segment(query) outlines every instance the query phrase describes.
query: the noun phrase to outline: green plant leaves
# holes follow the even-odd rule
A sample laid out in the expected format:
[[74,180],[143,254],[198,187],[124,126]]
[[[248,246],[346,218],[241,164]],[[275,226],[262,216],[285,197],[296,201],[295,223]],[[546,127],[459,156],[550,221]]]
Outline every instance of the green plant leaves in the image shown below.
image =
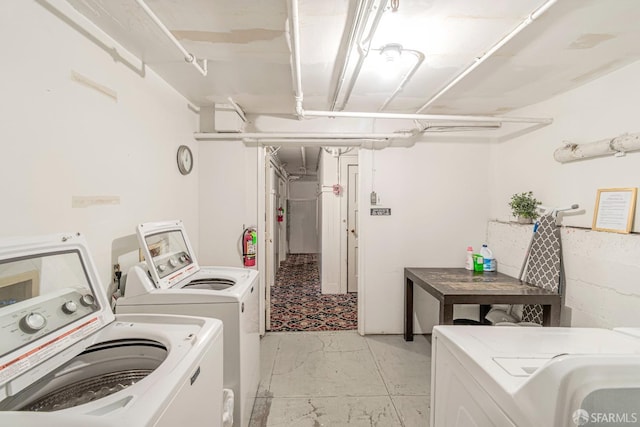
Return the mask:
[[513,216],[517,217],[534,219],[538,217],[536,210],[537,206],[541,204],[541,202],[534,198],[532,191],[528,191],[530,192],[517,193],[511,196],[511,200],[508,205],[511,207]]

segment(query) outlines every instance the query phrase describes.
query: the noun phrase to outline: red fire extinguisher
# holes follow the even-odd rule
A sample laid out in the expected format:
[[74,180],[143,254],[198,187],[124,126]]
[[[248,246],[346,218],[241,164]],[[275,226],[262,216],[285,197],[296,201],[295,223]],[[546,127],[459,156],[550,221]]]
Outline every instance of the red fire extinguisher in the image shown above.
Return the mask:
[[245,267],[252,267],[256,265],[257,241],[257,233],[255,229],[251,228],[248,228],[243,231],[242,245],[243,253],[243,262]]
[[284,213],[284,209],[281,207],[280,206],[277,210],[277,222],[283,222]]

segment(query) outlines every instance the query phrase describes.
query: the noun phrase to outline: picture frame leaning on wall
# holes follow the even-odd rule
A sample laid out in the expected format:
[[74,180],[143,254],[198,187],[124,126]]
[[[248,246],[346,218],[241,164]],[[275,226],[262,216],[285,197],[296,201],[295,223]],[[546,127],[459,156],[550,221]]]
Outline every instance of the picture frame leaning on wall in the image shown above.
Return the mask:
[[633,225],[637,195],[637,188],[632,187],[628,188],[620,188],[598,189],[596,199],[594,216],[592,226],[592,230],[627,234],[631,232]]

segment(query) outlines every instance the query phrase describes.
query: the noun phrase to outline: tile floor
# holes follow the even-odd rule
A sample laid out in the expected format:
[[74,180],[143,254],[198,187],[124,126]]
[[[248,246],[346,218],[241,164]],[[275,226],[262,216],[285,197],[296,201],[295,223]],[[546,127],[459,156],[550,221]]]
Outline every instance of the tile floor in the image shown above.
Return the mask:
[[334,331],[330,332],[287,332],[267,333],[261,343],[261,382],[249,427],[296,427],[343,426],[418,427],[429,426],[429,406],[431,347],[425,336],[416,335],[414,342],[404,342],[402,335],[373,335],[362,337],[355,331]]

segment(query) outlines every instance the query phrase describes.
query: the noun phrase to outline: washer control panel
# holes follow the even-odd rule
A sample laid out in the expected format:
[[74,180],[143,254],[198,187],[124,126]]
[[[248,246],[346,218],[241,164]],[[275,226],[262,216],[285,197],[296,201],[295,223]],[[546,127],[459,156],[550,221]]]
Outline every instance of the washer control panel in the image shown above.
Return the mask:
[[174,254],[171,254],[163,258],[155,258],[154,261],[157,270],[161,277],[163,277],[188,265],[191,263],[190,257],[185,251]]
[[65,290],[53,295],[49,295],[49,298],[34,298],[4,309],[0,314],[0,341],[3,349],[17,348],[61,328],[74,321],[98,310],[94,296],[90,294],[85,294],[76,290]]

